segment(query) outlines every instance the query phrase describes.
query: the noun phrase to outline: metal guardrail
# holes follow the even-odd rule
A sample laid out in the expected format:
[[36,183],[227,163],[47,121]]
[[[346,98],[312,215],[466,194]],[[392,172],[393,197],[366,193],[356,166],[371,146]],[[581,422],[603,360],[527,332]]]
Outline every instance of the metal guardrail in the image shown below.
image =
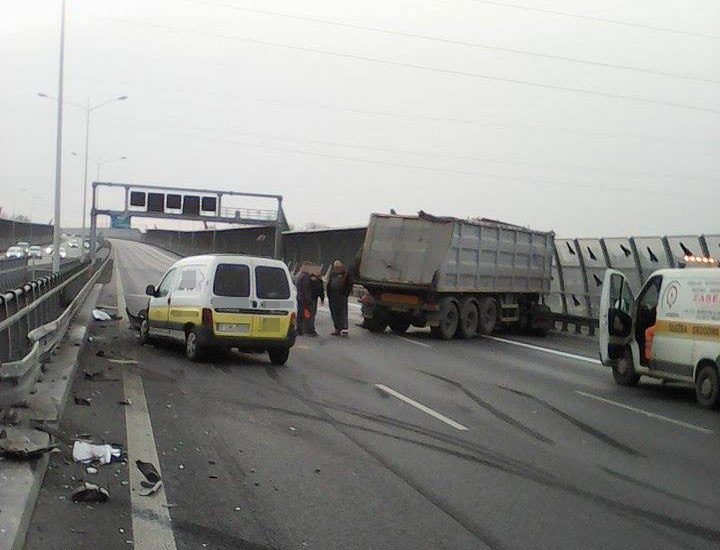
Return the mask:
[[0,410],[12,405],[21,403],[31,390],[40,373],[42,364],[47,361],[51,352],[64,336],[71,320],[97,280],[110,263],[109,249],[105,248],[94,264],[84,262],[70,269],[28,283],[19,288],[0,296]]

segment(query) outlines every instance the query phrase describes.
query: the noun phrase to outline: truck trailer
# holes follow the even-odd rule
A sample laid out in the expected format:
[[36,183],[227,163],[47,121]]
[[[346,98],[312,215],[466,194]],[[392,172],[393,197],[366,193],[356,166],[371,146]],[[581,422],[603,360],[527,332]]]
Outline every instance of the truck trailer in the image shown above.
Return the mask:
[[469,220],[433,216],[420,212],[418,216],[371,214],[358,270],[357,282],[367,290],[363,298],[364,326],[373,332],[382,332],[389,326],[395,334],[404,334],[410,326],[430,328],[433,336],[441,339],[462,338],[469,339],[502,328],[545,335],[553,325],[550,309],[542,301],[550,290],[554,244],[554,233],[531,230],[520,226],[485,219]]

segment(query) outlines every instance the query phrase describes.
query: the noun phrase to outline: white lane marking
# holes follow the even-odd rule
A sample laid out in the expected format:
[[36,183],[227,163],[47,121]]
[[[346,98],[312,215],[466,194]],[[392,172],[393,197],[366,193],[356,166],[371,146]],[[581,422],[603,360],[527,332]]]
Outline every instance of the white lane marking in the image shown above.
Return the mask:
[[[142,379],[135,369],[123,369],[123,378],[124,396],[132,405],[124,408],[126,425],[133,536],[133,549],[138,550],[176,550],[176,546],[166,496],[164,489],[152,497],[141,497],[139,493],[143,476],[135,466],[135,460],[140,459],[153,464],[161,475],[161,469]],[[116,281],[118,308],[126,309],[124,291],[117,259],[115,257],[114,268]]]
[[428,348],[432,348],[433,347],[429,344],[415,340],[401,336],[397,335],[393,335],[397,338],[410,343]]
[[581,391],[576,389],[575,393],[598,401],[604,403],[635,412],[642,415],[660,420],[686,428],[706,434],[714,434],[713,430],[691,424],[658,414],[621,403],[599,396]]
[[518,346],[557,355],[563,357],[579,360],[595,364],[601,364],[601,361],[598,359],[561,351],[525,343],[491,336],[482,336],[485,338]]
[[461,431],[466,431],[469,429],[462,425],[434,410],[388,387],[382,384],[375,384],[375,387],[386,393],[391,395],[427,414],[437,419],[438,419],[454,428]]

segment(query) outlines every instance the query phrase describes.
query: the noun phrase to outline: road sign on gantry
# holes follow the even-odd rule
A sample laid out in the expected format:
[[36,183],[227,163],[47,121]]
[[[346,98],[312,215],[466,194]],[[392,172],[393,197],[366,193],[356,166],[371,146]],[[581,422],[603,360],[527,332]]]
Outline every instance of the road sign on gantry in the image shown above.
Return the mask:
[[[107,215],[113,220],[137,217],[224,223],[259,226],[275,226],[275,256],[280,257],[282,231],[287,229],[286,222],[282,207],[282,195],[199,189],[186,189],[162,186],[124,183],[93,182],[91,221],[91,257],[96,251],[97,215]],[[227,206],[222,202],[232,199],[262,200],[270,202],[272,208],[259,208]],[[100,191],[116,192],[109,205],[98,204]]]

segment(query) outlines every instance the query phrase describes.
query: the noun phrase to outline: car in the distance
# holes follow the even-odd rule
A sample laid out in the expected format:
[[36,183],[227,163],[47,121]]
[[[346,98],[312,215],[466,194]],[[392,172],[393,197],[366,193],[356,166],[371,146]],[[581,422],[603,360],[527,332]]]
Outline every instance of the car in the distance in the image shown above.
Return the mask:
[[79,248],[80,244],[80,243],[79,239],[75,238],[73,238],[68,241],[68,246],[71,248]]
[[25,241],[18,241],[15,246],[22,248],[23,251],[26,255],[31,245],[29,242]]
[[23,258],[26,256],[25,252],[23,248],[19,246],[12,246],[7,249],[5,256],[7,258]]
[[67,252],[65,248],[61,246],[58,251],[60,259],[61,258],[66,258],[67,256]]
[[43,256],[43,251],[41,247],[37,245],[33,245],[28,248],[27,255],[30,258],[42,258]]

